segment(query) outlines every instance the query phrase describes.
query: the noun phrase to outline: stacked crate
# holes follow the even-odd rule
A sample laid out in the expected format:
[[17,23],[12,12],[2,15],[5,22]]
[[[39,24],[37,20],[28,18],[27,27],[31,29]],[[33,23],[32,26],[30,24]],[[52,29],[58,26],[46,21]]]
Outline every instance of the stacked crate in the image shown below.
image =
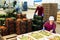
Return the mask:
[[19,34],[23,34],[29,32],[33,31],[32,30],[32,20],[31,19],[27,19],[26,16],[26,14],[17,14],[16,20],[17,18],[16,23],[16,32],[19,36]]
[[16,32],[18,35],[21,34],[26,33],[26,21],[20,20],[22,19],[17,19],[16,22]]
[[56,21],[57,19],[56,20],[57,16],[58,7],[57,3],[54,3],[50,5],[53,7],[51,7],[52,11],[51,9],[51,13],[55,18]]
[[17,14],[16,17],[16,19],[21,19],[26,18],[26,14]]
[[8,29],[8,33],[7,31],[8,35],[10,34],[14,34],[15,32],[15,23],[13,19],[11,18],[6,18],[5,25]]
[[0,35],[5,36],[7,35],[7,27],[3,26],[0,26]]
[[16,32],[19,36],[19,34],[23,34],[29,32],[33,31],[32,30],[32,21],[25,18],[23,19],[17,19],[16,22]]
[[60,23],[60,12],[57,12],[57,23]]
[[32,21],[33,20],[29,19],[27,21],[27,32],[31,32],[32,30]]
[[57,7],[58,9],[57,5],[58,7],[57,3],[44,3],[42,4],[44,8],[44,21],[46,21],[49,17],[50,16],[54,16],[56,21],[57,13]]

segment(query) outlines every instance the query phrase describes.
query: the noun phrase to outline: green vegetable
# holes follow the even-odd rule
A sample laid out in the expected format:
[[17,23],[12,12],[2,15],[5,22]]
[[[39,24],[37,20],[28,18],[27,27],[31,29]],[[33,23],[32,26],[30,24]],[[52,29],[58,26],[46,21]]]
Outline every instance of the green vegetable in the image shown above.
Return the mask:
[[56,36],[53,38],[48,38],[51,40],[60,40],[60,36]]
[[5,20],[5,18],[0,18],[0,20]]
[[35,16],[34,19],[41,20],[42,20],[42,17],[40,16]]
[[23,38],[19,38],[22,40],[28,40],[28,37],[26,36],[21,37]]
[[37,39],[39,39],[43,37],[43,36],[36,33],[32,33],[31,36]]
[[42,34],[46,36],[50,36],[52,34],[45,31],[42,31],[38,33]]

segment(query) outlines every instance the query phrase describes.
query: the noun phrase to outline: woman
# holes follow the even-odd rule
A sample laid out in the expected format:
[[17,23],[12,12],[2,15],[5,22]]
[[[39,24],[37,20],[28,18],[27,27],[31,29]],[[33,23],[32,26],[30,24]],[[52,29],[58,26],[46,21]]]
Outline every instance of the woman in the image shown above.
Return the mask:
[[4,3],[4,9],[8,8],[9,5],[6,3],[6,0]]
[[22,8],[20,4],[21,3],[17,3],[15,6],[16,12],[18,13],[22,13]]
[[49,21],[45,22],[44,26],[45,30],[49,31],[53,31],[51,32],[56,33],[55,28],[56,30],[56,25],[54,21],[54,17],[52,16],[50,16],[49,19]]
[[41,5],[37,6],[37,7],[35,11],[35,15],[38,11],[38,16],[42,16],[44,12],[44,9],[42,5]]
[[15,6],[17,3],[17,2],[18,1],[14,0],[13,5],[14,8]]

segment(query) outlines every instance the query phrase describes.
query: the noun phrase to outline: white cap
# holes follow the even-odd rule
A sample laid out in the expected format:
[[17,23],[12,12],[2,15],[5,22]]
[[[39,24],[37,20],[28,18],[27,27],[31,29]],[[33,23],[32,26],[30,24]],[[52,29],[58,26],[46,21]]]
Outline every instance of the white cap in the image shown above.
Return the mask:
[[41,6],[43,5],[41,4],[36,4]]
[[51,16],[50,15],[49,20],[54,20],[54,18],[55,17]]

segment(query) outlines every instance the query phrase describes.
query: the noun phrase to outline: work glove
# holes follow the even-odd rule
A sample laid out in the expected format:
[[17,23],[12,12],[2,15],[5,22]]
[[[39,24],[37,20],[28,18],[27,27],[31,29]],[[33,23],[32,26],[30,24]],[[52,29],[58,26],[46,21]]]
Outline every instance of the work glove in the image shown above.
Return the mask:
[[34,15],[35,16],[36,16],[35,12]]
[[42,16],[44,16],[44,13],[42,13]]
[[45,28],[44,26],[42,30],[45,30]]

